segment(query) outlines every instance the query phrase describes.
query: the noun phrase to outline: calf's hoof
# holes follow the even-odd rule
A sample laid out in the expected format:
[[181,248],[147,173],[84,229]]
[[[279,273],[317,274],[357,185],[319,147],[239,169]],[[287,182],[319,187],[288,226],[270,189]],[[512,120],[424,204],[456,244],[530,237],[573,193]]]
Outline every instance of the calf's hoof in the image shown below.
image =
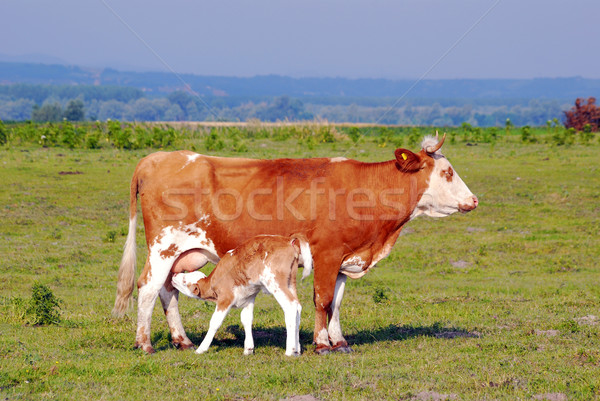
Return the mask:
[[195,347],[195,345],[194,344],[190,342],[191,343],[174,343],[175,347],[179,349],[180,350],[185,350],[194,349]]
[[248,348],[250,349],[245,349],[243,354],[246,355],[252,355],[254,353],[254,349],[252,348]]
[[135,349],[141,349],[148,354],[153,354],[156,352],[152,346],[148,344],[142,344],[136,343],[134,346]]

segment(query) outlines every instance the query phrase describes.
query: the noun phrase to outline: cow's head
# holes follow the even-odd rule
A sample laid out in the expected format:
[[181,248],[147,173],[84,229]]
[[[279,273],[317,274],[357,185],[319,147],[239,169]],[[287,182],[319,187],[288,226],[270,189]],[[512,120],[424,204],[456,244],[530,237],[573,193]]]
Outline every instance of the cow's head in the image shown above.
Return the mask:
[[433,217],[445,217],[458,211],[467,212],[476,208],[478,204],[478,199],[469,189],[440,150],[445,139],[445,135],[439,142],[437,132],[435,137],[426,137],[422,143],[422,150],[417,154],[405,149],[397,149],[395,153],[398,167],[401,171],[418,176],[423,183],[419,185],[420,197],[410,219],[423,214]]

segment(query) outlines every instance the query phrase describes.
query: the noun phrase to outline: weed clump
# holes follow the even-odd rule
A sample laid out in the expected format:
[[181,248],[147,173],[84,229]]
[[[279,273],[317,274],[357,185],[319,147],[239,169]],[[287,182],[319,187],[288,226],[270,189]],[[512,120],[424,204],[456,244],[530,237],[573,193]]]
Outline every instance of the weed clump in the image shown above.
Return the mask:
[[27,313],[31,318],[31,323],[35,325],[41,325],[58,324],[60,321],[60,306],[61,300],[55,296],[48,286],[39,283],[35,283],[32,288],[32,295],[27,309]]
[[374,302],[377,304],[380,304],[385,302],[389,300],[386,289],[381,287],[379,287],[375,289],[372,297]]

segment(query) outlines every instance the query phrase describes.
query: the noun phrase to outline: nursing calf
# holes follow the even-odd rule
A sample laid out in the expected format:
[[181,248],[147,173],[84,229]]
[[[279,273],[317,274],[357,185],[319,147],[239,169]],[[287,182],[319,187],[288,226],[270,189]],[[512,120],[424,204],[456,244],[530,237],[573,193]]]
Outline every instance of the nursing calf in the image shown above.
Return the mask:
[[196,352],[201,353],[207,351],[217,330],[232,307],[242,308],[241,321],[245,331],[244,354],[252,354],[254,347],[252,332],[253,308],[256,295],[262,290],[273,295],[284,311],[287,336],[285,354],[289,356],[300,355],[299,331],[301,307],[296,292],[296,277],[299,261],[304,265],[303,278],[308,276],[312,268],[312,258],[307,240],[302,236],[285,237],[281,236],[260,235],[244,243],[237,248],[226,253],[208,277],[199,271],[173,275],[172,285],[183,294],[195,298],[216,302],[216,309],[210,321],[209,330]]

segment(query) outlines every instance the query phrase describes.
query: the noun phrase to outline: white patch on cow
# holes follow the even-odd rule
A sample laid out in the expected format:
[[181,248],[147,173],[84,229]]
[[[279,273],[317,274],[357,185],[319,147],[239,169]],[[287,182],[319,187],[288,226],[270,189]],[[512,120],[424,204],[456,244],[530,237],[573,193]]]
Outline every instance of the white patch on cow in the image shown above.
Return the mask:
[[353,257],[346,259],[342,264],[340,268],[340,273],[344,274],[353,278],[357,278],[361,277],[366,274],[366,270],[367,262],[358,256],[353,256]]
[[410,218],[411,220],[421,215],[426,215],[432,217],[446,217],[460,210],[460,205],[468,205],[473,203],[473,194],[455,171],[450,182],[446,179],[444,172],[451,168],[451,165],[447,159],[439,153],[433,155],[435,163],[428,181],[429,186],[420,199]]
[[207,261],[218,262],[219,258],[212,240],[206,237],[206,232],[194,224],[177,227],[165,227],[156,238],[149,250],[149,260],[151,268],[149,276],[153,277],[157,274],[157,280],[152,280],[157,287],[156,292],[161,288],[174,263],[181,254],[192,249],[201,249],[207,252]]
[[333,163],[341,162],[344,161],[349,160],[345,157],[333,157],[335,158],[330,158],[330,162]]
[[188,159],[185,164],[181,167],[179,171],[183,170],[183,169],[191,163],[192,163],[202,155],[198,154],[194,154],[192,155],[187,155],[187,159]]
[[329,345],[329,337],[328,332],[326,328],[322,328],[319,332],[315,340],[318,345],[322,344],[325,345]]
[[338,275],[336,281],[333,300],[332,305],[332,314],[328,329],[329,338],[331,339],[332,345],[345,341],[345,338],[343,336],[340,323],[340,311],[345,287],[346,277],[345,275]]
[[208,214],[203,214],[198,220],[198,222],[200,222],[204,223],[205,226],[209,226],[211,223],[210,219],[210,215]]

